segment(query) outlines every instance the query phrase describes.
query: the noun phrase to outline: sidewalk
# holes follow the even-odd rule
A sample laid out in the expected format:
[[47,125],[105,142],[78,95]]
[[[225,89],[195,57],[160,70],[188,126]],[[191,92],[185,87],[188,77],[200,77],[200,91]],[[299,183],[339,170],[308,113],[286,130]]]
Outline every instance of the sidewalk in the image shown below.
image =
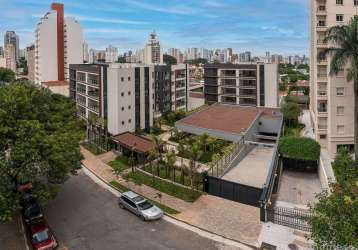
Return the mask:
[[119,176],[115,176],[111,167],[107,165],[101,160],[104,156],[95,156],[81,146],[81,152],[85,159],[82,163],[88,169],[107,183],[114,180],[138,193],[151,199],[159,202],[180,212],[179,214],[172,216],[175,218],[190,225],[197,227],[201,229],[235,241],[258,247],[258,240],[262,225],[259,219],[259,209],[254,207],[235,202],[209,195],[202,195],[198,200],[193,203],[186,202],[182,200],[163,193],[160,201],[157,197],[158,191],[150,187],[143,185],[139,186],[125,180]]
[[12,222],[3,223],[5,224],[0,223],[0,249],[4,249],[19,250],[29,249],[25,242],[24,229],[21,224],[21,218],[20,216],[16,216]]

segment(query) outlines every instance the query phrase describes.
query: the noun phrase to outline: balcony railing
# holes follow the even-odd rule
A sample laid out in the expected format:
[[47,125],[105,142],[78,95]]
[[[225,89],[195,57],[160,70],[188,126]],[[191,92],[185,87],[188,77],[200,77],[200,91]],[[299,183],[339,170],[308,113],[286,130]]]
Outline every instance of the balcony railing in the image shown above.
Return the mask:
[[327,108],[319,107],[318,110],[319,113],[327,113]]
[[317,94],[319,95],[317,96],[327,96],[327,91],[323,90],[318,90]]
[[328,128],[328,125],[326,124],[318,124],[318,129],[324,129],[324,130]]

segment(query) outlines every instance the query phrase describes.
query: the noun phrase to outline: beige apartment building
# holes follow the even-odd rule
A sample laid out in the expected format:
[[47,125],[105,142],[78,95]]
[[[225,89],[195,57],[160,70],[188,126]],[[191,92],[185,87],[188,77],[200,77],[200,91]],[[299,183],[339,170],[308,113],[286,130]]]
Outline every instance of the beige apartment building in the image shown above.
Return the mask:
[[327,149],[332,159],[340,147],[347,147],[352,150],[354,146],[354,123],[353,119],[354,115],[354,95],[353,82],[346,82],[347,68],[343,69],[336,75],[330,75],[330,64],[331,60],[330,56],[325,57],[322,52],[331,45],[324,42],[324,38],[328,29],[333,26],[347,24],[353,16],[358,15],[358,0],[311,0],[311,67],[311,80],[310,85],[311,89],[310,93],[311,105],[310,109],[316,137],[321,146]]

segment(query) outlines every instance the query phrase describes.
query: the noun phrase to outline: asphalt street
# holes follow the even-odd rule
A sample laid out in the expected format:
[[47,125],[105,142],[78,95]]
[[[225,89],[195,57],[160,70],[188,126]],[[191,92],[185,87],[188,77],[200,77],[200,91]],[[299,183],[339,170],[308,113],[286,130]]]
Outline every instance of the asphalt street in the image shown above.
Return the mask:
[[46,217],[50,226],[55,233],[62,246],[72,250],[85,250],[89,249],[93,250],[138,249],[154,250],[169,249],[204,249],[206,250],[223,248],[215,242],[190,231],[179,227],[163,220],[152,222],[144,222],[131,213],[118,207],[115,196],[110,192],[95,183],[87,176],[82,172],[77,176],[73,177],[65,183],[56,199],[50,202],[45,211]]

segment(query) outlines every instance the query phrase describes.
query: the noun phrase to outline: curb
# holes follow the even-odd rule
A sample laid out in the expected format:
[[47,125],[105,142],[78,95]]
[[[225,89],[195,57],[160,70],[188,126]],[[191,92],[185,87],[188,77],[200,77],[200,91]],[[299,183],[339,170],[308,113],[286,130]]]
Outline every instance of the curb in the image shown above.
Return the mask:
[[[246,247],[248,247],[252,249],[260,249],[256,246],[252,245],[238,241],[234,239],[224,236],[200,227],[189,223],[183,220],[181,220],[165,212],[164,212],[166,217],[170,217],[169,218],[178,222],[197,229],[206,233],[211,234],[229,241],[231,241],[237,244],[242,245]],[[89,171],[109,187],[112,189],[114,189],[118,192],[121,193],[121,192],[110,184],[96,173],[92,170],[88,168],[82,163],[82,167]],[[164,217],[165,220],[171,223],[173,223],[171,221]],[[215,242],[220,242],[218,241],[217,241]]]

